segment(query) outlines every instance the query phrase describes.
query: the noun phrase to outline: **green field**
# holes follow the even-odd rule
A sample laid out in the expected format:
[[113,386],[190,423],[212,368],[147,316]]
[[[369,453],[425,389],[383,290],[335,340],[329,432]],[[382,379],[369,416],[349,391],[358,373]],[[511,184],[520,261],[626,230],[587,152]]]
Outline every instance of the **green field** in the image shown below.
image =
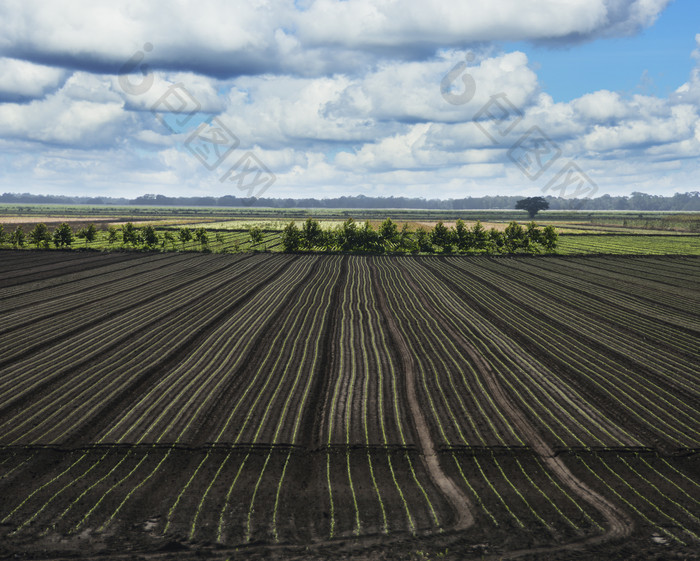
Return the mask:
[[[98,230],[97,238],[89,244],[76,238],[70,247],[79,249],[106,250],[134,249],[118,241],[109,243],[107,230],[111,226],[119,228],[128,221],[141,228],[149,224],[156,229],[160,241],[154,248],[161,251],[207,251],[217,253],[233,253],[253,251],[282,251],[282,230],[293,219],[299,226],[308,216],[319,220],[323,230],[337,228],[350,217],[360,224],[368,220],[376,230],[384,218],[390,217],[401,228],[405,223],[412,232],[421,227],[429,229],[439,220],[451,227],[458,218],[470,225],[479,220],[488,228],[502,229],[512,220],[524,225],[529,221],[525,212],[513,210],[473,210],[457,211],[386,209],[285,209],[263,208],[115,206],[9,205],[0,205],[0,223],[4,228],[4,239],[0,247],[13,248],[9,235],[19,226],[27,235],[36,223],[43,222],[52,230],[61,222],[67,222],[75,232],[89,224],[95,224]],[[673,254],[700,255],[700,213],[681,213],[626,211],[545,211],[538,214],[536,221],[539,226],[554,226],[560,235],[556,254]],[[192,230],[203,228],[207,230],[208,242],[205,246],[192,241],[183,244],[177,240],[178,229],[186,226]],[[251,241],[249,230],[254,227],[263,230],[263,239],[256,243]],[[167,241],[164,236],[169,231],[176,241]],[[33,247],[26,243],[24,247],[28,249]]]

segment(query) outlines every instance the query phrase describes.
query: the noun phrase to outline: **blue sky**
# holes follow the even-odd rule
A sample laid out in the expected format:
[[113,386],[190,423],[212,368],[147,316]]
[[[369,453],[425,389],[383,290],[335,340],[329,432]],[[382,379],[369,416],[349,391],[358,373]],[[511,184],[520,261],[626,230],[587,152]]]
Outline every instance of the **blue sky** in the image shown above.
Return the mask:
[[556,101],[567,102],[593,90],[606,89],[628,93],[647,93],[666,97],[686,81],[695,64],[691,54],[695,46],[695,35],[700,32],[700,3],[696,0],[675,0],[664,9],[653,25],[632,36],[604,39],[566,47],[537,46],[526,42],[503,44],[505,50],[522,50],[527,53],[531,63],[537,70],[540,82]]
[[[125,0],[17,0],[0,3],[0,191],[99,196],[180,195],[303,197],[350,195],[457,198],[490,194],[583,196],[622,195],[637,191],[663,195],[698,190],[700,147],[700,2],[689,0],[425,0],[207,0],[178,2]],[[147,65],[147,69],[123,70],[130,59]]]

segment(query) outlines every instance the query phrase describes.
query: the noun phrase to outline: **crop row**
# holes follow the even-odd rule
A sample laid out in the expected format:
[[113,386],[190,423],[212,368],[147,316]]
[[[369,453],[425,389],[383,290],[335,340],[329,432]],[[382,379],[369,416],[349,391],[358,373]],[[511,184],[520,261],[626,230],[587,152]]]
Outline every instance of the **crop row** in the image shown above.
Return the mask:
[[[620,355],[619,359],[634,364],[634,370],[638,373],[645,373],[650,379],[662,376],[692,391],[690,386],[695,368],[695,361],[690,355],[691,347],[674,349],[682,344],[684,338],[692,345],[692,338],[680,330],[676,334],[667,329],[666,338],[672,338],[676,344],[649,346],[645,331],[660,332],[661,324],[646,326],[646,330],[639,330],[630,337],[620,337],[620,331],[625,329],[625,325],[618,320],[623,315],[616,312],[614,300],[606,306],[614,321],[601,321],[600,317],[591,316],[591,306],[573,306],[581,298],[580,294],[562,290],[543,290],[539,283],[524,275],[519,275],[510,268],[498,263],[484,262],[474,264],[469,272],[477,282],[487,286],[490,290],[520,304],[520,309],[533,318],[537,318],[546,324],[548,329],[557,328],[561,333],[576,332],[578,338],[587,338],[593,348],[602,349],[606,355]],[[675,299],[675,305],[682,301],[687,304],[692,295],[688,290],[685,294],[673,295],[671,287],[666,287]],[[659,300],[663,299],[662,287],[658,287],[657,292]],[[669,391],[657,387],[654,391],[662,393]],[[672,311],[682,318],[682,312]],[[629,274],[630,284],[634,282]],[[577,269],[583,277],[584,272]],[[628,331],[634,331],[634,326]]]
[[700,238],[696,236],[662,236],[626,235],[621,233],[613,235],[560,235],[558,242],[557,253],[564,254],[655,254],[659,255],[668,254],[700,255]]
[[[260,256],[239,261],[214,259],[188,271],[170,275],[153,287],[153,293],[139,294],[139,287],[90,308],[90,315],[78,310],[3,336],[3,341],[38,341],[31,352],[10,345],[4,356],[6,364],[0,371],[3,396],[0,441],[7,444],[64,442],[68,435],[83,428],[83,423],[96,416],[112,402],[153,383],[166,363],[177,358],[179,346],[195,345],[200,331],[235,307],[237,302],[255,293],[256,285],[275,276],[289,261]],[[55,333],[54,323],[66,327],[67,333]],[[222,294],[229,298],[228,306],[221,306]],[[41,314],[40,307],[26,312]],[[51,364],[50,372],[46,372],[46,364]]]
[[699,262],[693,258],[585,258],[573,259],[247,255],[239,256],[172,254],[107,261],[82,254],[96,269],[60,266],[51,253],[30,252],[12,262],[17,271],[28,271],[33,262],[44,275],[5,298],[0,340],[0,518],[5,538],[77,539],[84,532],[129,533],[143,526],[150,539],[204,540],[232,545],[257,541],[310,543],[331,538],[431,534],[456,528],[476,538],[487,530],[507,541],[531,534],[534,546],[645,527],[686,546],[698,539],[697,483],[691,461],[597,449],[698,448],[696,295],[693,290]]
[[[491,335],[476,337],[477,342],[484,345],[499,341],[499,331],[505,333],[515,343],[508,346],[513,349],[528,349],[520,354],[537,356],[541,364],[531,369],[530,378],[533,383],[520,390],[513,390],[543,426],[548,426],[547,417],[559,425],[559,429],[550,428],[546,431],[563,445],[614,444],[614,440],[629,444],[647,435],[665,439],[670,446],[692,447],[699,437],[697,413],[689,401],[655,379],[651,369],[643,370],[644,363],[633,354],[625,356],[624,347],[601,352],[599,343],[581,330],[560,321],[553,302],[537,303],[540,294],[535,290],[520,296],[483,281],[486,272],[476,263],[437,262],[426,266],[435,273],[425,279],[426,286],[448,283],[477,310],[481,321],[489,329],[497,328]],[[608,418],[600,423],[592,423],[593,418],[606,418],[601,411],[590,411],[590,420],[578,419],[573,409],[565,410],[565,393],[578,401],[576,409],[581,411],[590,410],[596,401],[605,400],[624,410],[628,417],[638,423],[630,432]],[[668,368],[680,376],[692,376],[693,368],[691,362]],[[573,436],[585,427],[593,427],[587,437]],[[551,385],[555,379],[564,393],[557,395]],[[527,377],[521,375],[513,378],[513,384],[523,384]],[[419,265],[411,264],[416,275],[420,273]],[[452,311],[437,308],[441,315]],[[500,369],[502,376],[509,370]],[[610,442],[613,433],[618,435]]]

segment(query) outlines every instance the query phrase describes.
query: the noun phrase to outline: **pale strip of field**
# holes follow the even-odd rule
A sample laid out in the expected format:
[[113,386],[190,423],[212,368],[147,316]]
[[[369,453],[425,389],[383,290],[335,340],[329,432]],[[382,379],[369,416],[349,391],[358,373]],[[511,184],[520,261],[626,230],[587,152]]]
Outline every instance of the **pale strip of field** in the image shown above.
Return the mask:
[[[229,221],[205,222],[199,221],[195,223],[184,221],[180,222],[191,228],[197,228],[202,227],[221,230],[246,230],[252,227],[256,226],[264,230],[283,230],[286,225],[293,220],[227,220]],[[343,221],[335,220],[318,220],[323,229],[329,229],[343,224]],[[295,220],[296,225],[301,227],[304,221],[302,220]]]
[[192,228],[196,227],[217,228],[214,224],[218,224],[220,222],[201,222],[197,224],[191,224],[191,219],[183,218],[179,218],[181,219],[143,220],[134,221],[130,220],[115,221],[108,224],[111,226],[119,227],[129,222],[138,227],[140,226],[151,225],[156,227],[161,226],[186,225]]
[[6,215],[4,216],[0,216],[0,223],[5,224],[9,223],[13,224],[18,223],[28,224],[53,222],[84,222],[90,220],[101,220],[93,216],[78,217],[74,216],[69,217],[53,216],[18,216]]

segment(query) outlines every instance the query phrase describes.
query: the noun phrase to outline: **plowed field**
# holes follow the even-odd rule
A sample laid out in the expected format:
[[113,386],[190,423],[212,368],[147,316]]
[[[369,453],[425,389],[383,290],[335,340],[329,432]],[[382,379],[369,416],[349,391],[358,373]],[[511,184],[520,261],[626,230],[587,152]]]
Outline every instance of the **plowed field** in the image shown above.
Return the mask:
[[436,559],[697,558],[700,542],[700,258],[660,256],[528,257],[414,257],[258,254],[234,255],[0,251],[0,555],[40,558],[281,558]]

